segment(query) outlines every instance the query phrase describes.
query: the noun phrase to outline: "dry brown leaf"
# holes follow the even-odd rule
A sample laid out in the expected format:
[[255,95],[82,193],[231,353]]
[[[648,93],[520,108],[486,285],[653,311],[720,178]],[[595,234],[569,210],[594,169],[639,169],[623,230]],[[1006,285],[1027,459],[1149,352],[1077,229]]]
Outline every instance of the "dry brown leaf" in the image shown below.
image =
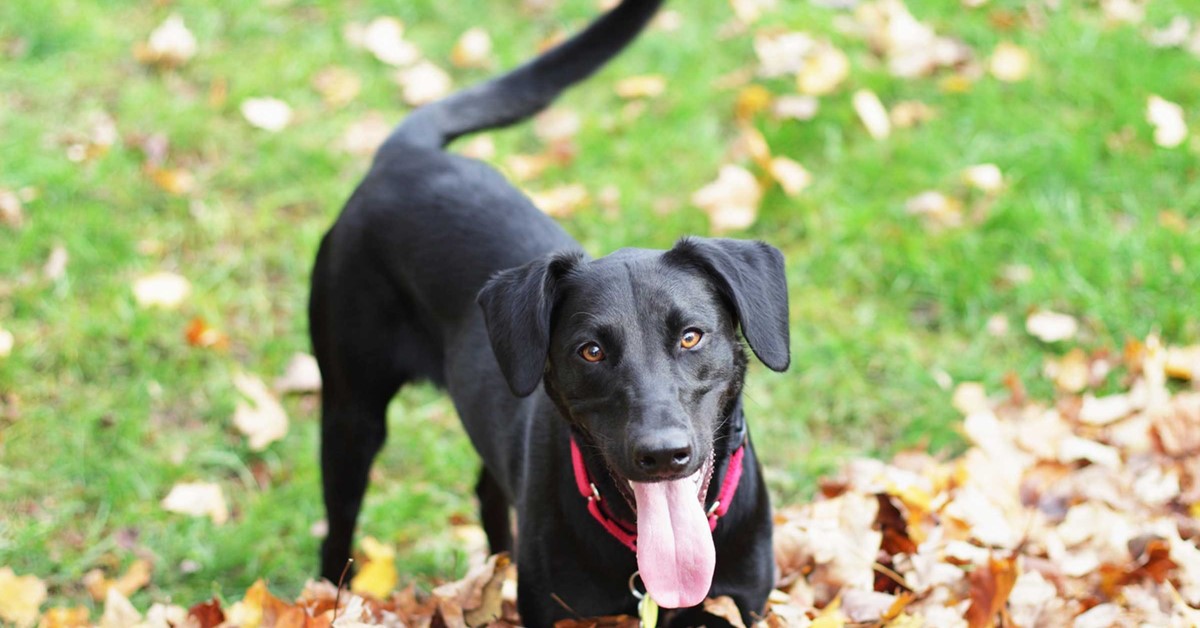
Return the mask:
[[101,570],[95,568],[84,575],[83,582],[93,600],[98,602],[106,600],[109,590],[115,588],[123,597],[128,597],[150,583],[153,568],[149,561],[142,559],[136,559],[121,576],[114,580],[107,578]]
[[1001,558],[991,557],[986,568],[973,570],[969,575],[971,604],[965,615],[969,628],[983,628],[997,625],[995,620],[998,613],[1003,609],[1017,579],[1017,560],[1013,557]]
[[952,405],[965,416],[980,412],[991,412],[991,406],[984,386],[977,382],[962,382],[953,390]]
[[185,331],[185,338],[189,345],[202,348],[224,349],[228,347],[229,341],[228,336],[218,329],[209,325],[203,318],[197,317],[192,319]]
[[627,100],[653,98],[660,96],[666,90],[666,80],[664,76],[655,74],[656,75],[643,75],[627,77],[618,81],[615,87],[615,92],[619,97]]
[[232,422],[239,432],[248,437],[248,445],[252,451],[262,451],[271,443],[281,439],[288,433],[288,418],[285,410],[259,377],[237,372],[233,377],[234,385],[244,398],[239,400],[236,406]]
[[86,607],[80,606],[69,608],[57,607],[48,610],[41,618],[38,628],[85,628],[92,625],[90,619],[90,610]]
[[419,50],[412,44],[403,38],[404,32],[404,23],[394,17],[383,16],[373,19],[362,31],[360,37],[361,46],[371,52],[379,61],[392,66],[406,66],[416,62],[420,56]]
[[877,95],[868,90],[857,90],[852,97],[852,104],[860,120],[873,139],[880,140],[888,138],[891,132],[891,122],[887,111]]
[[135,299],[139,306],[146,308],[157,307],[167,309],[176,309],[190,293],[191,289],[190,281],[174,272],[161,271],[140,278],[135,281],[132,287]]
[[142,616],[127,598],[114,587],[107,590],[104,602],[104,609],[98,624],[100,628],[128,628],[132,626],[138,626],[142,620]]
[[272,133],[280,131],[287,127],[292,118],[292,109],[285,101],[270,97],[248,98],[241,103],[240,110],[243,116],[252,126]]
[[414,107],[430,103],[440,99],[449,94],[452,88],[452,79],[447,73],[435,64],[427,60],[423,60],[410,67],[400,71],[396,75],[396,80],[402,89],[402,97],[405,103]]
[[20,197],[16,192],[5,188],[0,188],[0,224],[13,228],[18,228],[22,226],[24,219],[22,204]]
[[757,217],[758,208],[762,194],[761,188],[752,174],[740,166],[726,165],[721,168],[717,179],[694,193],[691,200],[693,204],[703,210],[709,216],[711,229],[715,233],[744,229],[752,225]]
[[176,484],[162,501],[161,506],[168,511],[191,516],[207,516],[217,525],[223,525],[229,518],[229,511],[221,488],[218,484],[205,482],[184,482]]
[[1167,347],[1164,366],[1167,376],[1175,379],[1196,381],[1200,379],[1200,344],[1184,347]]
[[492,41],[487,31],[480,27],[473,27],[462,34],[456,43],[451,54],[451,61],[456,67],[465,68],[487,68],[491,63]]
[[734,628],[745,628],[745,624],[742,620],[741,615],[736,604],[733,599],[728,596],[722,596],[715,598],[706,598],[703,603],[703,608],[705,612],[725,620]]

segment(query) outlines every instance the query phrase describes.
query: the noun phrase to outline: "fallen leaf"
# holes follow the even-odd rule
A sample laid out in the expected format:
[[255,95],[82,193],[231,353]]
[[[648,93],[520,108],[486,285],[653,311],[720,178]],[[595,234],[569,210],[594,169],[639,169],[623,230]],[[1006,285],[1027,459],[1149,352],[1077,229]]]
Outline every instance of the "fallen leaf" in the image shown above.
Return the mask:
[[288,433],[288,418],[285,410],[259,377],[242,373],[238,373],[233,376],[234,385],[244,398],[238,401],[232,421],[235,427],[244,435],[248,437],[248,445],[252,451],[262,451],[271,443],[281,439]]
[[777,4],[777,0],[730,0],[730,4],[738,20],[744,24],[751,24],[757,21],[764,14],[775,10]]
[[1001,42],[995,49],[989,61],[989,72],[998,80],[1005,82],[1017,82],[1026,79],[1032,64],[1032,55],[1025,49],[1009,42]]
[[1074,337],[1078,331],[1078,321],[1072,316],[1048,310],[1041,310],[1033,313],[1026,319],[1026,332],[1044,342],[1050,343],[1068,340]]
[[215,597],[209,601],[194,605],[188,611],[188,617],[192,619],[198,624],[198,628],[215,628],[220,625],[225,621],[225,615],[221,607],[220,601]]
[[977,382],[963,382],[954,388],[952,400],[952,406],[965,416],[980,412],[991,412],[991,406],[987,396],[986,390],[982,384]]
[[1127,417],[1134,411],[1134,406],[1129,394],[1114,394],[1101,397],[1095,397],[1091,395],[1085,395],[1079,411],[1079,419],[1082,423],[1090,425],[1106,425]]
[[738,94],[735,105],[735,118],[741,122],[748,122],[755,116],[771,106],[773,96],[765,87],[756,84],[743,88]]
[[180,66],[187,62],[197,53],[197,42],[194,36],[187,28],[182,18],[177,15],[171,15],[150,34],[148,41],[135,47],[134,56],[140,63],[170,68]]
[[12,332],[0,327],[0,358],[5,358],[10,356],[15,345],[15,338]]
[[548,144],[570,140],[577,134],[581,126],[580,115],[574,111],[561,107],[553,107],[542,112],[533,119],[533,129],[536,137]]
[[21,199],[18,194],[10,190],[4,188],[0,188],[0,223],[12,228],[18,228],[22,226],[24,221],[24,217]]
[[291,107],[283,101],[275,98],[263,97],[246,99],[241,103],[240,110],[244,118],[254,127],[271,132],[278,132],[285,128],[290,122],[292,117]]
[[1003,176],[998,166],[988,163],[970,166],[962,172],[962,180],[969,186],[989,195],[998,193],[1002,188],[1004,183]]
[[740,166],[726,165],[720,169],[717,179],[694,193],[691,199],[692,203],[708,214],[712,230],[716,233],[744,229],[753,224],[756,218],[762,194],[761,188],[752,174]]
[[508,555],[502,553],[489,558],[487,562],[473,569],[460,581],[439,586],[432,593],[437,602],[439,612],[447,619],[452,616],[461,616],[466,626],[484,626],[500,618],[502,614],[502,590],[506,571],[511,563]]
[[798,91],[805,95],[817,96],[829,94],[835,91],[848,76],[850,68],[848,57],[839,49],[829,44],[825,44],[819,47],[811,54],[807,58],[802,69],[796,75],[796,83]]
[[[1184,347],[1168,347],[1166,352],[1164,368],[1167,376],[1175,379],[1196,381],[1200,379],[1200,344]],[[0,354],[4,353],[0,349]]]
[[182,276],[171,272],[161,271],[137,279],[133,285],[135,299],[139,306],[147,308],[156,307],[167,309],[176,309],[190,293],[191,289],[190,282]]
[[223,349],[228,347],[229,339],[223,332],[211,326],[202,318],[196,317],[191,320],[185,331],[185,338],[189,345],[197,347]]
[[867,131],[875,140],[883,140],[890,136],[891,130],[891,123],[886,109],[876,95],[868,90],[857,90],[852,97],[853,107]]
[[391,66],[407,66],[417,61],[420,56],[419,50],[412,44],[403,38],[404,30],[403,22],[393,17],[383,16],[374,19],[366,26],[361,35],[361,45],[375,56],[380,61]]
[[709,614],[721,618],[727,622],[734,628],[745,628],[745,624],[742,620],[740,612],[736,604],[732,598],[728,596],[722,596],[714,598],[708,598],[703,601],[703,610]]
[[366,593],[381,599],[386,597],[395,589],[398,578],[395,567],[395,553],[394,549],[369,536],[363,538],[360,543],[360,549],[363,555],[363,560],[358,572],[351,581],[350,586],[351,591],[358,593]]
[[456,67],[465,68],[487,68],[490,64],[490,58],[492,51],[492,41],[487,31],[480,27],[473,27],[462,34],[456,43],[451,54],[451,61]]
[[786,157],[775,157],[770,160],[769,169],[771,175],[777,181],[788,196],[796,196],[810,185],[812,181],[812,175],[800,164]]
[[782,119],[790,119],[804,121],[814,119],[819,109],[819,100],[816,96],[804,95],[786,95],[775,99],[772,109],[773,116]]
[[90,613],[88,607],[78,606],[80,607],[64,608],[60,607],[49,609],[41,618],[37,628],[85,628],[92,625],[90,619]]
[[298,393],[302,394],[319,392],[321,388],[321,375],[318,363],[312,355],[304,353],[295,353],[286,366],[284,372],[274,383],[276,393],[283,394]]
[[1184,16],[1178,14],[1165,27],[1148,32],[1146,37],[1151,46],[1159,48],[1182,47],[1187,43],[1191,35],[1192,25],[1191,20]]
[[38,577],[31,575],[17,576],[10,567],[0,567],[0,619],[14,624],[19,628],[33,626],[39,615],[39,608],[46,599],[48,593],[45,585]]
[[107,590],[104,602],[104,609],[99,622],[100,628],[126,628],[139,625],[142,620],[142,616],[127,598],[118,589],[114,587]]
[[430,103],[440,99],[449,94],[452,88],[452,79],[447,73],[435,64],[427,60],[422,60],[411,67],[398,72],[396,76],[397,83],[402,87],[402,97],[405,103],[411,106],[418,106]]
[[372,156],[387,138],[395,127],[394,121],[387,119],[379,112],[370,112],[364,117],[350,124],[339,141],[340,148],[350,154],[365,157]]
[[229,511],[221,487],[215,483],[201,482],[185,482],[176,484],[162,501],[161,506],[168,511],[191,516],[209,516],[215,525],[225,524],[229,517]]
[[969,628],[979,628],[995,626],[996,615],[1003,609],[1017,579],[1017,567],[1015,557],[1001,558],[992,557],[989,561],[987,567],[973,570],[968,576],[971,603],[965,615]]
[[895,104],[890,111],[891,122],[894,127],[903,129],[917,126],[935,118],[935,110],[921,101],[902,101]]
[[590,202],[590,195],[584,185],[575,183],[562,186],[539,192],[533,192],[529,194],[530,200],[543,212],[550,216],[558,218],[564,218],[572,216],[578,210]]
[[359,94],[361,90],[361,80],[354,72],[346,68],[338,66],[332,66],[319,71],[313,80],[313,86],[320,94],[325,104],[332,108],[340,108],[352,102]]
[[42,276],[47,280],[53,282],[58,281],[65,277],[67,265],[69,261],[69,254],[66,248],[60,244],[56,244],[52,249],[42,269]]
[[1146,0],[1100,0],[1100,5],[1106,18],[1113,22],[1136,23],[1140,23],[1144,18]]
[[1181,145],[1188,136],[1188,129],[1184,119],[1183,110],[1180,105],[1166,100],[1156,95],[1150,95],[1147,100],[1146,119],[1154,128],[1154,141],[1156,145],[1166,148],[1173,148]]
[[643,75],[627,77],[618,81],[615,87],[615,92],[619,97],[627,100],[653,98],[660,96],[666,90],[666,80],[663,75]]
[[963,224],[962,206],[961,202],[938,191],[926,191],[907,200],[905,206],[907,213],[920,217],[926,226],[935,230],[958,227]]
[[84,577],[83,582],[93,600],[98,602],[106,600],[110,589],[115,589],[126,598],[150,583],[153,568],[149,561],[142,559],[136,559],[121,576],[116,579],[109,579],[98,569],[90,570]]
[[491,161],[496,155],[496,148],[494,140],[491,135],[477,135],[463,143],[459,149],[460,153],[465,156],[483,161]]
[[152,180],[159,188],[173,195],[180,196],[188,194],[195,189],[195,178],[189,171],[182,169],[160,168],[150,168],[149,173]]
[[797,74],[803,70],[806,57],[814,52],[818,44],[810,35],[800,32],[788,32],[761,32],[754,37],[753,46],[759,61],[758,75],[764,78],[770,78]]

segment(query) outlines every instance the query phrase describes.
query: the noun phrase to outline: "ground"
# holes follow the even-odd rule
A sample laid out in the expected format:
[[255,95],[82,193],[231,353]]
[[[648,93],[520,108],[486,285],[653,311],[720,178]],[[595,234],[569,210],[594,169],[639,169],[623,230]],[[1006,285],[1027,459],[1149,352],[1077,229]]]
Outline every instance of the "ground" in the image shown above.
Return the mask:
[[[342,146],[346,129],[373,113],[390,123],[407,111],[391,67],[352,43],[347,27],[391,15],[405,23],[405,36],[461,86],[528,58],[544,40],[585,23],[596,2],[565,0],[535,12],[520,2],[342,1],[326,0],[111,2],[11,0],[0,4],[0,131],[5,147],[0,189],[19,210],[0,221],[0,332],[11,334],[12,348],[0,356],[0,566],[43,577],[56,600],[88,604],[81,580],[95,567],[117,573],[141,556],[155,563],[152,583],[132,598],[140,606],[169,597],[186,602],[243,591],[260,576],[288,596],[315,572],[320,519],[315,405],[311,396],[285,399],[291,423],[284,439],[256,452],[233,427],[236,371],[274,380],[295,353],[308,351],[305,316],[308,274],[316,245],[370,160]],[[1074,344],[1112,351],[1153,331],[1175,345],[1200,341],[1197,141],[1160,147],[1145,113],[1152,94],[1183,106],[1185,120],[1200,125],[1200,60],[1180,47],[1154,48],[1147,34],[1196,6],[1182,0],[1151,1],[1141,22],[1115,20],[1095,2],[992,1],[972,10],[953,2],[911,1],[913,16],[970,48],[975,62],[914,78],[893,77],[880,53],[850,27],[855,13],[786,0],[740,28],[728,3],[670,3],[679,25],[658,25],[612,65],[563,99],[562,107],[580,116],[572,156],[522,184],[533,192],[582,183],[592,201],[561,220],[596,255],[624,246],[667,247],[682,234],[711,234],[709,219],[690,199],[728,163],[740,163],[766,183],[762,169],[729,150],[748,124],[760,131],[773,153],[803,163],[813,183],[793,197],[769,185],[753,224],[728,235],[768,240],[787,255],[792,309],[792,370],[781,376],[753,367],[746,406],[775,497],[782,503],[810,494],[817,476],[851,454],[886,455],[910,445],[950,451],[963,447],[947,391],[958,381],[979,381],[996,390],[1010,373],[1049,399],[1043,361],[1064,350],[1025,332],[1027,316],[1045,309],[1073,316],[1081,325]],[[402,571],[419,580],[461,575],[465,564],[446,523],[474,518],[470,489],[477,463],[447,401],[430,387],[404,391],[390,412],[391,443],[380,458],[361,529],[399,547]],[[795,77],[756,78],[755,36],[774,31],[808,31],[845,52],[851,70],[808,121],[736,107],[748,86],[761,85],[774,97],[797,93]],[[935,111],[933,119],[874,140],[856,116],[851,95],[865,88],[890,107],[920,100]],[[217,482],[233,513],[225,524],[165,511],[159,502],[178,481]],[[180,16],[197,41],[195,56],[173,69],[139,60],[134,49],[172,14]],[[141,307],[131,288],[137,279],[160,270],[186,276],[192,292],[175,308]],[[483,26],[495,42],[489,68],[459,69],[450,64],[451,49],[464,30]],[[279,97],[294,110],[289,126],[276,134],[249,124],[240,106],[251,97]],[[907,201],[930,189],[964,200],[960,225],[906,211]],[[313,80],[333,65],[358,78],[362,91],[345,103],[329,103]],[[527,125],[493,134],[497,162],[545,148]],[[986,69],[1002,41],[1029,53],[1028,74],[1002,82]],[[634,106],[613,91],[621,78],[661,74],[667,90]],[[989,196],[960,182],[965,167],[996,164],[1004,184]],[[185,333],[197,318],[228,341],[206,348]]]

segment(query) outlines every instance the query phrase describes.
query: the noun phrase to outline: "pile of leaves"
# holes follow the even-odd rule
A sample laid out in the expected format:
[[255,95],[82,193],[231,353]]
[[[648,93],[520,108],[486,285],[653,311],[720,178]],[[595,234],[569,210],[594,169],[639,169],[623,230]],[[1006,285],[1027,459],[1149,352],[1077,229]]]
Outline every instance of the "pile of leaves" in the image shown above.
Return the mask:
[[[1046,363],[1045,373],[1059,391],[1053,404],[1033,400],[1016,376],[991,395],[979,383],[961,383],[954,392],[953,404],[965,414],[962,429],[971,446],[961,455],[945,461],[920,451],[901,452],[889,463],[871,459],[852,460],[836,477],[825,479],[812,503],[781,507],[776,516],[775,555],[780,577],[761,625],[833,628],[844,626],[1075,626],[1080,628],[1122,625],[1191,626],[1200,624],[1200,424],[1200,346],[1168,347],[1152,336],[1143,342],[1130,341],[1120,354],[1075,349]],[[225,606],[216,599],[190,607],[155,604],[143,616],[125,597],[148,580],[147,569],[133,570],[114,581],[97,574],[87,586],[105,603],[99,626],[517,626],[515,569],[505,554],[479,561],[466,577],[421,594],[412,585],[397,592],[393,550],[369,540],[359,575],[345,589],[326,582],[311,582],[293,603],[275,598],[260,580],[238,602]],[[0,618],[24,626],[90,626],[86,607],[39,612],[46,588],[35,578],[0,569]],[[638,625],[634,617],[610,617],[559,622],[561,628]],[[708,599],[708,611],[742,626],[731,599]]]

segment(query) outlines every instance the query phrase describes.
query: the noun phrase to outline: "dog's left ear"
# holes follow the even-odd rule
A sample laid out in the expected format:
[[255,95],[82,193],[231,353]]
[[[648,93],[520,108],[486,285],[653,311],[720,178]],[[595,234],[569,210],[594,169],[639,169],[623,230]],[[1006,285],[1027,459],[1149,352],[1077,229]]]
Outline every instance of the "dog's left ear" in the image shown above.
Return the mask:
[[550,320],[557,295],[557,281],[581,259],[581,254],[576,252],[564,252],[537,259],[524,265],[499,272],[486,283],[477,296],[477,302],[482,309],[491,345],[501,371],[514,395],[521,397],[530,395],[541,381],[548,355]]
[[697,267],[711,277],[718,289],[734,307],[744,337],[754,353],[766,366],[777,372],[785,371],[790,364],[788,298],[783,254],[779,250],[763,242],[720,238],[683,238],[664,257],[669,261]]

